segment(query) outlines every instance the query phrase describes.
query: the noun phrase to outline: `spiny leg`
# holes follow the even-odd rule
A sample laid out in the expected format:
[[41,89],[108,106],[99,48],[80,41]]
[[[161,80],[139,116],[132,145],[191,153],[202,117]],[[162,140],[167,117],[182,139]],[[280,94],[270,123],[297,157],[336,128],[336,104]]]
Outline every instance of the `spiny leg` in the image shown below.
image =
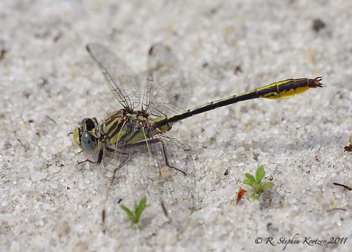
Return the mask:
[[[146,144],[147,141],[149,145],[150,144],[156,144],[160,143],[162,146],[162,150],[164,158],[165,163],[167,167],[174,169],[180,172],[184,175],[185,175],[186,177],[187,173],[178,168],[171,165],[170,165],[168,160],[164,143],[161,139],[151,139],[144,142],[140,142],[126,145],[125,148],[130,148],[135,147],[142,146]],[[188,150],[187,148],[186,152]]]
[[[170,165],[167,156],[164,142],[160,139],[150,139],[152,140],[148,140],[145,142],[140,142],[131,144],[127,144],[124,148],[130,148],[142,146],[145,146],[147,142],[152,145],[157,144],[161,144],[162,146],[162,150],[164,158],[165,163],[167,167],[174,169],[180,172],[184,175],[187,176],[186,172],[185,172],[178,168]],[[122,168],[130,159],[130,154],[117,151],[117,150],[107,147],[106,146],[106,150],[111,153],[118,154],[125,156],[126,156],[126,158],[118,167],[114,169],[113,174],[113,178],[112,176],[111,183],[112,183],[115,177],[116,172]],[[167,209],[162,199],[160,201],[162,209],[166,217],[169,217]],[[103,225],[104,225],[106,217],[106,212],[104,209],[102,212],[102,219]],[[105,228],[103,228],[103,232],[105,233]]]
[[76,163],[81,164],[87,162],[98,165],[101,163],[103,156],[103,148],[100,148],[99,152],[98,159],[97,161],[93,161],[89,159],[87,159],[83,161],[79,161]]
[[166,151],[164,143],[161,139],[154,139],[161,143],[162,147],[163,154],[166,166],[170,168],[172,168],[180,172],[184,175],[187,176],[186,172],[185,172],[178,168],[170,165],[166,154]]
[[[185,177],[187,174],[187,173],[178,168],[171,165],[170,164],[167,155],[165,144],[163,140],[159,138],[155,138],[157,139],[154,139],[146,141],[147,144],[153,145],[157,144],[161,144],[161,148],[159,147],[158,146],[159,151],[162,151],[165,164],[165,166],[160,168],[158,171],[161,177],[168,180],[168,177],[171,176],[170,170],[171,168],[177,171],[182,173]],[[168,213],[168,211],[165,203],[164,202],[163,198],[160,194],[160,204],[164,214],[168,220],[168,222],[171,222],[172,220]]]
[[111,184],[115,178],[115,176],[116,172],[122,168],[124,166],[125,166],[130,159],[130,157],[131,155],[127,153],[121,152],[107,147],[106,149],[110,152],[116,154],[123,156],[127,157],[126,158],[118,167],[113,170],[113,174],[111,180]]
[[[180,172],[184,175],[186,176],[187,175],[186,172],[185,172],[178,168],[170,165],[167,157],[166,150],[164,142],[160,139],[148,139],[148,140],[131,144],[128,144],[124,147],[127,148],[131,148],[135,147],[144,146],[148,144],[153,145],[157,144],[161,144],[162,145],[162,149],[164,160],[165,163],[167,167],[171,169],[171,168],[176,170]],[[168,218],[170,218],[168,214],[168,211],[162,198],[160,200],[161,207],[163,211],[165,216]],[[108,151],[113,153],[117,150],[111,149],[109,147]],[[102,218],[103,216],[105,220],[105,213],[103,213]],[[117,170],[121,168],[122,167],[118,167]],[[159,175],[163,176],[162,174]],[[128,161],[127,159],[126,162]]]

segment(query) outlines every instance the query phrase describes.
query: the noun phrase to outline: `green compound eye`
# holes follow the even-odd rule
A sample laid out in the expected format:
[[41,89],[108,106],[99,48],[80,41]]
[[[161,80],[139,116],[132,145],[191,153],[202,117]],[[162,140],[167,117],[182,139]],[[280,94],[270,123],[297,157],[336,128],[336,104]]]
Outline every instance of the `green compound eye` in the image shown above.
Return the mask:
[[74,140],[79,146],[88,151],[93,150],[97,147],[97,139],[93,136],[87,132],[95,129],[95,125],[93,120],[89,118],[84,118],[81,122],[79,127],[74,130]]
[[81,141],[80,141],[82,148],[88,151],[90,151],[94,150],[97,146],[97,139],[88,133],[89,132],[84,131],[81,136]]

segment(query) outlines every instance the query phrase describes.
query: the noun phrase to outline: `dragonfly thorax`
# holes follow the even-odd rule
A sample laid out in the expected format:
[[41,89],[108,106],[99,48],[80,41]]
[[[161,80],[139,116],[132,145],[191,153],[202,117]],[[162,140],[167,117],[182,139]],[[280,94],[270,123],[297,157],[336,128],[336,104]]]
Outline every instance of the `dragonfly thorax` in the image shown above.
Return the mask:
[[135,111],[126,111],[124,108],[115,112],[104,121],[100,126],[95,129],[95,137],[99,139],[100,142],[107,145],[114,144],[118,143],[118,145],[125,145],[147,140],[155,135],[163,132],[153,127],[154,121],[148,118],[149,114],[145,110]]

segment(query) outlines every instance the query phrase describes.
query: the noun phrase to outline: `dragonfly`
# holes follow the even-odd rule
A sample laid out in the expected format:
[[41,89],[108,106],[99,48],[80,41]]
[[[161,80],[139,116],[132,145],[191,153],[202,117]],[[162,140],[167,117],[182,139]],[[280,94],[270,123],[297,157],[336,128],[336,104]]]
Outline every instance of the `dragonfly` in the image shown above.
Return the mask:
[[139,77],[118,57],[103,45],[97,44],[90,44],[86,46],[86,50],[99,67],[113,95],[122,107],[100,123],[96,118],[84,118],[74,132],[74,142],[86,151],[91,151],[99,150],[97,161],[87,159],[79,163],[88,162],[98,164],[102,162],[104,151],[113,153],[116,164],[112,173],[112,182],[118,173],[131,159],[134,154],[146,153],[149,161],[147,167],[145,163],[138,164],[138,172],[143,173],[143,178],[153,182],[154,192],[159,195],[159,200],[166,216],[173,210],[166,206],[175,205],[184,206],[190,209],[194,203],[195,195],[194,186],[196,178],[194,166],[190,152],[182,143],[168,136],[167,133],[175,123],[190,117],[224,106],[252,99],[261,98],[276,100],[283,98],[291,97],[304,92],[311,88],[322,87],[321,77],[311,79],[307,78],[289,79],[277,82],[246,92],[208,103],[193,109],[184,109],[189,95],[187,82],[180,67],[179,63],[169,46],[158,43],[150,47],[148,54],[146,80],[143,93]]

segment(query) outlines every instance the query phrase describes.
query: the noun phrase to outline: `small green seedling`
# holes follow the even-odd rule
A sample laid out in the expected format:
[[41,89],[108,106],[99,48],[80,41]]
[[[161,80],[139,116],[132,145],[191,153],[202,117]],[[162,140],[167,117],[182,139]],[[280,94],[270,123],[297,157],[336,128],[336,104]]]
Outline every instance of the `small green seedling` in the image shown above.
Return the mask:
[[146,207],[146,201],[147,201],[146,197],[143,197],[140,201],[139,205],[136,206],[133,212],[130,209],[123,205],[120,205],[120,206],[127,214],[128,218],[132,221],[134,225],[133,228],[136,229],[142,229],[142,226],[140,225],[136,225],[139,221],[140,217],[142,213]]
[[262,184],[261,183],[261,182],[265,175],[265,171],[263,166],[260,166],[256,171],[255,177],[252,175],[248,173],[245,173],[245,175],[247,179],[244,180],[243,183],[249,185],[256,191],[251,195],[252,199],[259,199],[260,194],[267,188],[272,187],[275,185],[271,182],[269,182]]

